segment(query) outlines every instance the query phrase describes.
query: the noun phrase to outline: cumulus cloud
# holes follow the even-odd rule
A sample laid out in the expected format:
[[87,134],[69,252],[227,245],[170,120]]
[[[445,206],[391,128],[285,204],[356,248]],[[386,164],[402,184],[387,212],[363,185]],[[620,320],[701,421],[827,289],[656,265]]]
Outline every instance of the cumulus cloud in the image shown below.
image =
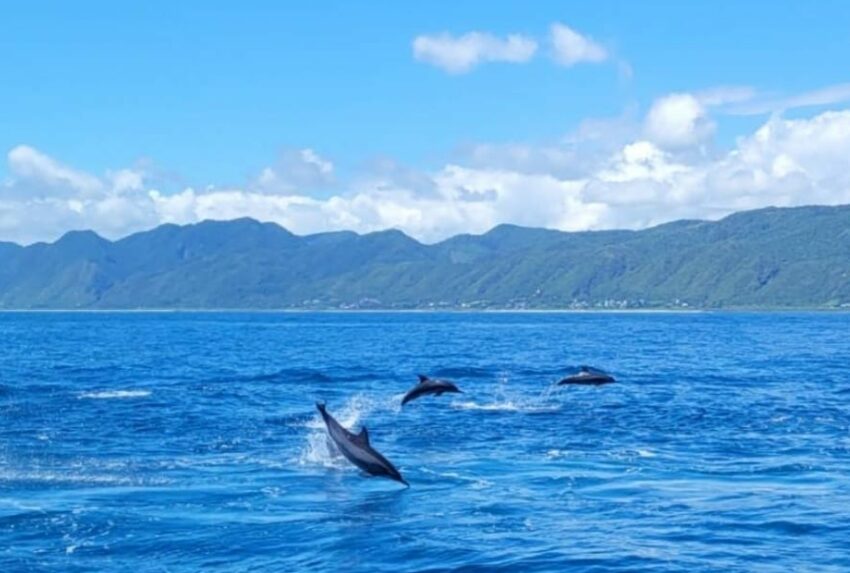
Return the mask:
[[681,218],[716,218],[736,211],[769,206],[791,206],[809,204],[842,204],[850,202],[850,175],[841,165],[850,150],[850,111],[824,113],[809,119],[785,119],[773,117],[751,135],[740,138],[734,148],[723,154],[689,163],[649,142],[639,142],[627,147],[622,154],[612,159],[611,167],[588,184],[589,197],[605,197],[610,207],[608,225],[641,227]]
[[652,141],[663,147],[670,148],[680,148],[697,144],[703,142],[711,137],[715,130],[715,123],[710,119],[705,105],[694,94],[684,93],[675,93],[660,98],[653,103],[646,117],[645,126],[646,136]]
[[0,240],[12,240],[24,243],[54,239],[68,230],[94,228],[110,236],[120,236],[131,230],[146,228],[159,223],[159,219],[144,204],[145,177],[143,172],[129,168],[110,171],[101,177],[69,167],[35,148],[20,144],[8,152],[7,161],[11,178],[0,185]]
[[468,72],[481,63],[494,62],[522,63],[530,60],[537,50],[537,44],[533,39],[515,33],[501,38],[488,33],[471,32],[457,37],[446,33],[435,35],[420,35],[413,40],[413,53],[417,60],[433,65],[453,74],[462,74]]
[[679,149],[701,145],[711,139],[716,129],[716,124],[710,115],[711,111],[722,113],[741,105],[747,105],[761,97],[755,89],[749,86],[719,86],[690,93],[686,92],[668,94],[657,99],[653,102],[644,122],[644,137],[665,149]]
[[[345,229],[366,232],[395,227],[429,243],[458,233],[485,231],[502,222],[567,230],[643,227],[681,218],[716,218],[735,211],[772,205],[833,204],[850,203],[850,171],[845,168],[850,148],[850,111],[828,111],[807,119],[787,119],[775,115],[750,134],[739,138],[730,150],[691,154],[665,144],[703,140],[696,120],[703,117],[705,105],[696,95],[683,99],[675,117],[682,123],[665,130],[663,142],[650,138],[643,128],[623,131],[633,138],[615,145],[595,147],[589,156],[577,141],[591,141],[605,129],[580,130],[561,141],[538,146],[532,144],[482,145],[431,171],[416,170],[385,159],[370,166],[370,171],[341,187],[346,191],[318,197],[294,186],[269,188],[257,183],[263,172],[239,188],[184,188],[177,192],[156,191],[141,171],[123,168],[98,176],[69,167],[33,148],[16,147],[7,156],[11,177],[0,185],[0,239],[27,243],[38,240],[53,240],[69,229],[90,228],[112,238],[167,222],[182,224],[248,216],[280,224],[299,234]],[[333,174],[332,164],[313,150],[293,150],[283,155],[321,178]],[[285,173],[276,165],[275,178]]]
[[[568,67],[581,63],[597,63],[607,60],[609,55],[606,49],[592,39],[561,23],[553,23],[550,32],[554,58],[559,64]],[[631,70],[629,66],[627,75],[631,76]]]

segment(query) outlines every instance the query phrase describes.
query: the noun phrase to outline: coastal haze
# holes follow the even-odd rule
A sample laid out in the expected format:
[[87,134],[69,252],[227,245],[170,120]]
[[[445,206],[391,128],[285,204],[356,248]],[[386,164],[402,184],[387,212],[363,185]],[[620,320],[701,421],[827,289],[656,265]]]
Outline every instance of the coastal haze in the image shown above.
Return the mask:
[[276,224],[252,220],[210,221],[188,226],[167,225],[112,242],[92,232],[70,232],[54,243],[27,246],[0,243],[0,309],[638,309],[796,308],[850,309],[850,206],[767,209],[735,214],[718,221],[679,221],[640,231],[607,231],[571,233],[502,225],[482,235],[461,235],[427,246],[396,230],[359,235],[350,231],[297,236]]

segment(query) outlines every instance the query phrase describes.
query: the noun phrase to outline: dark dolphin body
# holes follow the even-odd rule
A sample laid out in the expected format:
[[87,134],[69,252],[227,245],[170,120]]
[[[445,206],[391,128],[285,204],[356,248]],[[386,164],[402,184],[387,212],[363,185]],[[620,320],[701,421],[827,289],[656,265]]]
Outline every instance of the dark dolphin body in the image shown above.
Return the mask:
[[614,377],[601,370],[596,369],[588,366],[581,366],[579,373],[564,378],[557,383],[560,385],[572,384],[587,385],[600,385],[610,383],[615,381]]
[[354,434],[342,426],[327,412],[324,404],[317,402],[317,407],[326,425],[328,434],[341,453],[353,464],[370,475],[389,478],[409,486],[400,473],[391,462],[373,448],[370,443],[367,429],[364,426],[359,434]]
[[402,405],[422,396],[430,395],[434,395],[438,396],[445,392],[452,393],[462,393],[453,382],[447,380],[431,379],[424,375],[418,375],[420,382],[407,393],[402,400]]

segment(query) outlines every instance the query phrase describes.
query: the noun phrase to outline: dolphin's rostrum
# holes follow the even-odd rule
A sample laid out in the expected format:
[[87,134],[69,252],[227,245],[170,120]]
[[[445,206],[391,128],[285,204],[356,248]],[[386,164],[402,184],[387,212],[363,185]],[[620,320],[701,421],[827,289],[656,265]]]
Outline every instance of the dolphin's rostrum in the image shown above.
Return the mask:
[[418,374],[419,383],[409,391],[407,392],[402,401],[402,405],[422,396],[429,395],[434,395],[438,396],[445,392],[452,393],[462,393],[460,389],[451,381],[438,379],[432,379],[424,375]]
[[615,381],[614,377],[604,371],[588,366],[581,366],[580,371],[576,374],[568,376],[557,383],[560,385],[572,384],[587,385],[600,385],[610,383]]
[[393,464],[371,446],[367,429],[364,426],[359,434],[355,434],[346,429],[326,411],[325,403],[317,403],[317,408],[321,414],[326,426],[328,434],[344,457],[357,467],[370,475],[388,478],[410,486]]

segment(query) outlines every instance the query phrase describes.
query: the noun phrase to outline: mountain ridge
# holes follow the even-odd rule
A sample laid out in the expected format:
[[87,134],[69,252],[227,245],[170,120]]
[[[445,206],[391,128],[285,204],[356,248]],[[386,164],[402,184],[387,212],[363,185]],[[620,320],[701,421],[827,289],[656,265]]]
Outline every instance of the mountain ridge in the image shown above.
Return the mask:
[[184,226],[166,224],[111,241],[91,231],[69,231],[56,241],[25,246],[0,241],[0,309],[334,309],[496,308],[507,309],[808,307],[813,308],[850,308],[850,205],[760,209],[735,213],[717,221],[679,220],[641,230],[613,230],[566,232],[502,224],[481,235],[462,234],[428,245],[394,229],[361,234],[346,230],[299,236],[278,225],[245,218],[228,221],[206,221]]

